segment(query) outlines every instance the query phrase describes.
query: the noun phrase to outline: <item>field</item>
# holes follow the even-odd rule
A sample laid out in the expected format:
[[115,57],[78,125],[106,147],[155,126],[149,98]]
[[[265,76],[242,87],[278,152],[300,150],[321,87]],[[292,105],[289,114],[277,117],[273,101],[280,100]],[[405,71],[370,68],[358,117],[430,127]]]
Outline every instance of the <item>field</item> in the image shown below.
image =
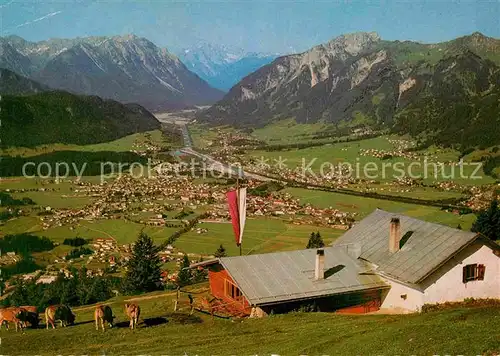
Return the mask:
[[226,126],[222,126],[214,128],[204,124],[193,124],[189,126],[189,132],[191,136],[194,147],[203,149],[208,147],[216,140],[218,136],[217,131],[225,132],[229,133],[235,131],[232,127]]
[[[337,230],[329,228],[304,225],[294,225],[281,220],[273,219],[247,219],[243,240],[242,249],[242,254],[250,254],[289,250],[302,249],[306,247],[311,232],[319,231],[326,245],[330,243],[344,232],[343,230]],[[205,222],[198,225],[198,227],[207,229],[208,232],[201,234],[191,231],[181,236],[174,245],[179,249],[190,252],[209,255],[214,253],[221,243],[223,245],[230,256],[239,255],[239,248],[235,245],[233,232],[231,223],[219,223]]]
[[287,120],[280,120],[270,124],[262,128],[256,129],[252,132],[252,136],[269,144],[286,144],[312,141],[313,137],[316,133],[329,129],[330,125],[320,122],[312,124],[297,124],[294,119],[289,119]]
[[284,190],[293,196],[300,199],[300,203],[308,203],[322,208],[326,208],[330,207],[350,212],[357,213],[356,219],[359,220],[365,217],[377,208],[396,213],[400,213],[420,219],[443,224],[456,228],[459,223],[464,230],[469,230],[476,218],[474,214],[458,215],[444,211],[437,207],[396,202],[348,195],[336,193],[296,188],[288,188]]
[[165,138],[160,130],[151,131],[129,135],[113,141],[102,143],[82,146],[78,145],[56,144],[45,145],[34,148],[30,148],[18,147],[4,150],[0,150],[0,154],[13,156],[18,155],[28,157],[56,151],[87,151],[92,152],[105,151],[122,152],[137,149],[137,145],[143,144],[149,142],[162,146],[168,145],[168,142]]
[[[320,174],[322,169],[325,174],[329,173],[333,167],[349,163],[354,171],[352,176],[384,182],[393,180],[395,176],[400,176],[402,168],[405,176],[412,176],[416,178],[423,178],[423,182],[428,183],[443,181],[453,181],[460,184],[469,185],[479,185],[493,183],[494,179],[485,175],[481,168],[476,174],[476,167],[465,163],[461,173],[459,165],[445,164],[444,168],[438,168],[437,172],[433,162],[440,162],[457,161],[459,156],[458,152],[451,150],[438,150],[432,147],[419,152],[418,164],[410,165],[416,160],[399,157],[385,159],[361,154],[363,150],[383,150],[387,152],[393,152],[396,148],[388,139],[399,139],[393,136],[381,136],[379,137],[351,142],[327,144],[320,146],[301,149],[294,149],[283,151],[248,151],[247,156],[258,160],[264,158],[271,166],[279,160],[289,169],[310,167],[315,174]],[[424,157],[428,157],[428,164],[425,166]],[[479,179],[472,178],[479,175]],[[375,165],[375,169],[371,167]]]
[[[16,333],[13,329],[0,331],[3,354],[73,355],[108,354],[164,354],[232,355],[236,354],[253,355],[261,354],[292,355],[318,354],[353,355],[373,354],[396,355],[444,355],[495,355],[500,351],[500,335],[497,327],[500,316],[500,309],[494,307],[458,308],[422,314],[406,315],[361,315],[352,316],[327,313],[293,313],[260,319],[232,320],[212,318],[196,311],[191,317],[184,311],[173,313],[173,293],[156,293],[138,297],[134,301],[141,306],[141,322],[138,329],[130,331],[123,310],[124,297],[118,297],[109,301],[116,317],[115,328],[96,332],[93,320],[93,307],[75,308],[76,325],[61,329],[51,330],[39,329]],[[196,301],[202,289],[192,291]]]

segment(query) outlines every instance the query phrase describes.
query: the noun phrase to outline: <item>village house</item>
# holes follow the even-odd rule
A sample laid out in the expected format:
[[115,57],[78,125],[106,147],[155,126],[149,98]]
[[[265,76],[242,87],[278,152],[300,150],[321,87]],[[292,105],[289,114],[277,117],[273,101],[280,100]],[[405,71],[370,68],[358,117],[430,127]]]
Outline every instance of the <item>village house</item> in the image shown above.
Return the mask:
[[376,209],[377,210],[350,229],[331,246],[320,249],[312,249],[214,259],[195,264],[190,267],[208,266],[211,294],[218,299],[219,305],[232,313],[249,316],[264,316],[271,312],[285,312],[313,305],[323,311],[363,313],[386,309],[396,313],[419,312],[424,304],[461,301],[467,298],[500,298],[500,246],[479,234],[464,231]]

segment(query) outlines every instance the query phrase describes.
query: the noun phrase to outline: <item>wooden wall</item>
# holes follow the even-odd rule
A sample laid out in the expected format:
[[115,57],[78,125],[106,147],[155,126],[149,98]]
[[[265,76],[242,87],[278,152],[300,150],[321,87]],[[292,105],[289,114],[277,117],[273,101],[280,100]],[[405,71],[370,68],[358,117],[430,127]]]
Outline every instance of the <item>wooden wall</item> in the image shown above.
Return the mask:
[[213,296],[224,301],[225,304],[228,305],[229,309],[234,309],[250,314],[251,310],[250,304],[243,295],[235,299],[230,296],[230,292],[227,290],[228,282],[236,286],[236,284],[231,277],[224,268],[220,265],[211,266],[208,273],[211,293]]

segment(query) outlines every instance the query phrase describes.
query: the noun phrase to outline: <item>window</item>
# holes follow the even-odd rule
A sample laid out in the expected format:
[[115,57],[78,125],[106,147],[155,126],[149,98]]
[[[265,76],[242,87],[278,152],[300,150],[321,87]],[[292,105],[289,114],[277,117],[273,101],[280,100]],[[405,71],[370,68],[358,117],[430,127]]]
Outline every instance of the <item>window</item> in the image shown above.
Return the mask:
[[485,266],[481,264],[471,264],[463,267],[463,283],[466,283],[470,281],[479,280],[484,280],[485,270]]
[[232,283],[228,280],[225,280],[225,295],[235,300],[239,300],[242,298],[242,294],[238,287],[237,287]]

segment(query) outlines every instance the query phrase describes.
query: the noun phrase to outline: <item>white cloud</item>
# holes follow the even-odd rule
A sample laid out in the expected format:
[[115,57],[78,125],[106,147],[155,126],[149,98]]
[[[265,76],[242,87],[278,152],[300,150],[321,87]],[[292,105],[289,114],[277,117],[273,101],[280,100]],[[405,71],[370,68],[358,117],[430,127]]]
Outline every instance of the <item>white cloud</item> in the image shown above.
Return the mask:
[[12,0],[4,4],[0,5],[0,9],[4,8],[8,6],[14,2],[14,0]]
[[43,20],[57,15],[63,12],[61,11],[57,11],[50,13],[38,18],[18,25],[13,28],[18,28],[26,26]]

